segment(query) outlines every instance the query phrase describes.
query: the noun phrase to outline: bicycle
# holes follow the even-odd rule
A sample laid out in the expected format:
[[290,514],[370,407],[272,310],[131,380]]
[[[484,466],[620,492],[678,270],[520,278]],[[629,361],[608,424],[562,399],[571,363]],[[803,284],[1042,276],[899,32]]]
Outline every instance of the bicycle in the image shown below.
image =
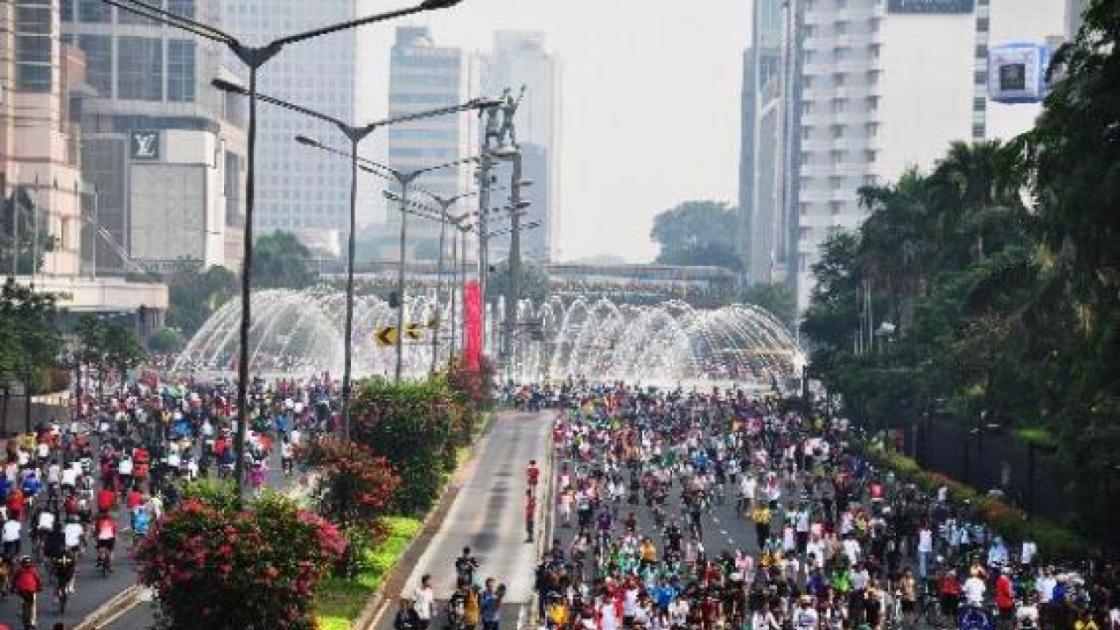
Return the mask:
[[106,547],[100,547],[97,549],[96,566],[101,577],[106,577],[112,570],[112,552]]
[[37,593],[31,593],[29,594],[21,594],[20,616],[21,622],[26,630],[32,630],[36,627],[37,609]]

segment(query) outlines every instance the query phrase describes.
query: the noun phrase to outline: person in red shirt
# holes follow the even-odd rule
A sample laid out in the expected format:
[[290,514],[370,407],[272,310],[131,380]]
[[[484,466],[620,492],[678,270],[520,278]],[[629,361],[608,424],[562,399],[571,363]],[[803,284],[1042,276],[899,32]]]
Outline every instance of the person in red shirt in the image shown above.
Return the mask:
[[32,628],[36,626],[37,608],[36,600],[38,594],[42,589],[42,582],[32,561],[29,556],[23,556],[20,561],[20,565],[12,579],[11,592],[19,595],[30,609],[29,621]]
[[144,503],[144,498],[142,493],[137,488],[133,487],[129,492],[127,496],[127,507],[130,513],[136,508]]
[[999,617],[1004,620],[1009,624],[1014,617],[1015,605],[1014,588],[1009,575],[1009,568],[1004,567],[995,584],[995,602],[999,613]]
[[98,511],[104,514],[112,511],[116,503],[116,494],[111,488],[104,487],[98,492],[97,501],[97,507]]
[[540,470],[535,460],[531,460],[526,470],[526,477],[527,483],[530,489],[535,492],[538,484],[540,474]]
[[962,592],[962,586],[957,578],[955,570],[949,570],[941,578],[938,585],[938,589],[941,601],[942,613],[952,619],[956,619]]
[[526,542],[533,542],[534,538],[535,522],[535,516],[537,505],[536,499],[531,488],[526,491],[525,516],[525,524],[527,537]]
[[25,498],[22,490],[17,487],[12,490],[8,497],[7,506],[8,512],[10,517],[16,520],[21,520],[24,514],[25,508]]

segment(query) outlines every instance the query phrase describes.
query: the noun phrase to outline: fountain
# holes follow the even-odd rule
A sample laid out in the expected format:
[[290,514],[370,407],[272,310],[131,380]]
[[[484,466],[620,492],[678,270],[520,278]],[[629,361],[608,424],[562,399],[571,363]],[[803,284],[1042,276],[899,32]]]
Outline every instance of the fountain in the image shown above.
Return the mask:
[[[516,325],[507,327],[500,317],[506,311],[501,303],[488,308],[488,345],[496,355],[502,330],[513,329],[505,375],[522,382],[580,377],[666,385],[678,383],[727,382],[769,384],[773,379],[797,374],[804,359],[791,332],[764,309],[738,304],[712,310],[696,309],[678,300],[651,306],[620,305],[605,299],[593,300],[552,298],[538,305],[525,300],[518,304]],[[326,371],[341,375],[343,356],[344,295],[328,288],[303,291],[269,290],[254,292],[251,330],[250,367],[254,375],[308,376]],[[240,306],[235,300],[219,309],[190,341],[177,362],[175,370],[228,375],[236,371]],[[355,302],[353,371],[356,376],[391,375],[395,362],[395,348],[376,345],[376,330],[396,324],[396,312],[381,298],[360,295]],[[439,304],[432,293],[423,293],[406,299],[406,322],[441,322],[441,360],[450,352],[449,306]],[[404,374],[422,377],[430,366],[431,341],[406,343],[404,355]]]

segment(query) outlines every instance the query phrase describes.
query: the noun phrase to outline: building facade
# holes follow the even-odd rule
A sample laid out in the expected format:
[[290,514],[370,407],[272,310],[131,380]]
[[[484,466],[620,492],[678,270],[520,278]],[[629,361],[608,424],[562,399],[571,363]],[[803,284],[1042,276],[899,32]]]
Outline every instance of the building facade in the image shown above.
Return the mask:
[[[257,139],[255,229],[257,234],[278,230],[319,234],[325,229],[342,234],[349,233],[350,165],[346,160],[333,158],[294,142],[295,135],[304,135],[333,146],[347,146],[347,142],[334,126],[285,110],[261,104]],[[359,124],[369,121],[355,117],[356,30],[346,30],[286,48],[259,75],[259,90],[263,93],[314,109],[341,120]],[[355,0],[221,0],[221,25],[247,43],[263,44],[282,36],[356,18]]]
[[1029,128],[1041,110],[1039,105],[1002,105],[988,100],[988,47],[1009,41],[1024,40],[1058,45],[1067,31],[1068,3],[1039,0],[800,0],[788,38],[795,42],[796,52],[791,61],[800,93],[796,126],[798,151],[786,168],[797,191],[788,198],[796,225],[790,275],[796,287],[799,309],[807,307],[814,284],[811,267],[819,260],[823,244],[834,231],[856,229],[867,214],[857,195],[861,186],[893,183],[909,168],[930,171],[952,142],[1009,138]]
[[783,67],[786,15],[783,0],[757,0],[754,4],[751,47],[744,54],[744,74],[742,94],[742,129],[739,190],[739,256],[743,266],[743,279],[749,284],[788,281],[790,223],[786,210],[782,163],[787,155],[789,138],[787,121],[791,111],[790,85],[781,71]]
[[[220,46],[97,0],[62,0],[62,36],[85,54],[88,91],[81,108],[83,177],[88,186],[84,204],[83,262],[99,273],[147,270],[164,271],[182,266],[240,266],[241,250],[237,245],[243,232],[246,146],[242,103],[210,87],[214,77],[234,78],[223,64],[224,52]],[[151,0],[159,8],[207,23],[216,23],[219,17],[218,0]]]
[[[395,118],[428,110],[459,105],[474,96],[475,72],[470,57],[457,48],[437,46],[427,27],[398,27],[390,61],[389,118]],[[424,119],[413,122],[395,125],[388,130],[388,165],[397,171],[407,173],[460,160],[473,154],[472,114],[455,114]],[[439,257],[438,239],[440,227],[437,222],[410,216],[406,256],[411,260],[433,260]],[[446,198],[454,197],[467,190],[471,170],[467,164],[433,171],[422,176],[415,182],[415,186]],[[396,254],[395,244],[402,214],[393,203],[389,205],[382,252]],[[449,240],[444,244],[450,249]]]
[[[72,275],[78,273],[81,229],[81,179],[78,150],[79,128],[73,121],[72,108],[85,78],[84,59],[80,53],[64,43],[60,33],[60,6],[58,0],[14,0],[0,3],[0,86],[0,178],[5,204],[23,204],[23,208],[34,208],[32,225],[22,224],[17,228],[34,232],[33,242],[53,236],[52,250],[42,254],[42,266],[35,266],[29,258],[22,269],[19,262],[2,261],[11,275]],[[20,240],[28,240],[26,231]]]
[[484,58],[482,66],[482,87],[485,94],[498,97],[508,88],[516,95],[523,85],[526,89],[524,99],[517,112],[516,122],[517,140],[523,151],[523,176],[534,184],[522,191],[522,196],[532,204],[522,222],[539,221],[542,226],[523,235],[522,246],[525,255],[543,262],[552,261],[561,216],[559,186],[560,156],[561,66],[559,60],[545,49],[545,34],[538,32],[512,31],[497,31],[494,37],[493,50]]

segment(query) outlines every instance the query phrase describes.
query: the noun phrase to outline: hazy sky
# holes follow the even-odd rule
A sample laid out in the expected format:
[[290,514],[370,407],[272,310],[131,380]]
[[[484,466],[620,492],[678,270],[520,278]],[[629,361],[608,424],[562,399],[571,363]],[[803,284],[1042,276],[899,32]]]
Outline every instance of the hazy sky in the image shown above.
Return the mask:
[[[563,60],[561,179],[562,211],[559,247],[563,259],[609,254],[637,261],[651,261],[657,250],[648,237],[653,215],[686,199],[699,198],[734,201],[737,197],[742,52],[749,40],[750,0],[466,0],[458,7],[409,21],[362,29],[358,68],[369,68],[358,83],[361,120],[382,116],[387,108],[388,56],[395,25],[404,23],[429,25],[438,45],[458,46],[470,51],[489,51],[495,29],[536,30],[546,32],[548,49]],[[408,3],[399,1],[359,0],[359,14],[364,15]]]

